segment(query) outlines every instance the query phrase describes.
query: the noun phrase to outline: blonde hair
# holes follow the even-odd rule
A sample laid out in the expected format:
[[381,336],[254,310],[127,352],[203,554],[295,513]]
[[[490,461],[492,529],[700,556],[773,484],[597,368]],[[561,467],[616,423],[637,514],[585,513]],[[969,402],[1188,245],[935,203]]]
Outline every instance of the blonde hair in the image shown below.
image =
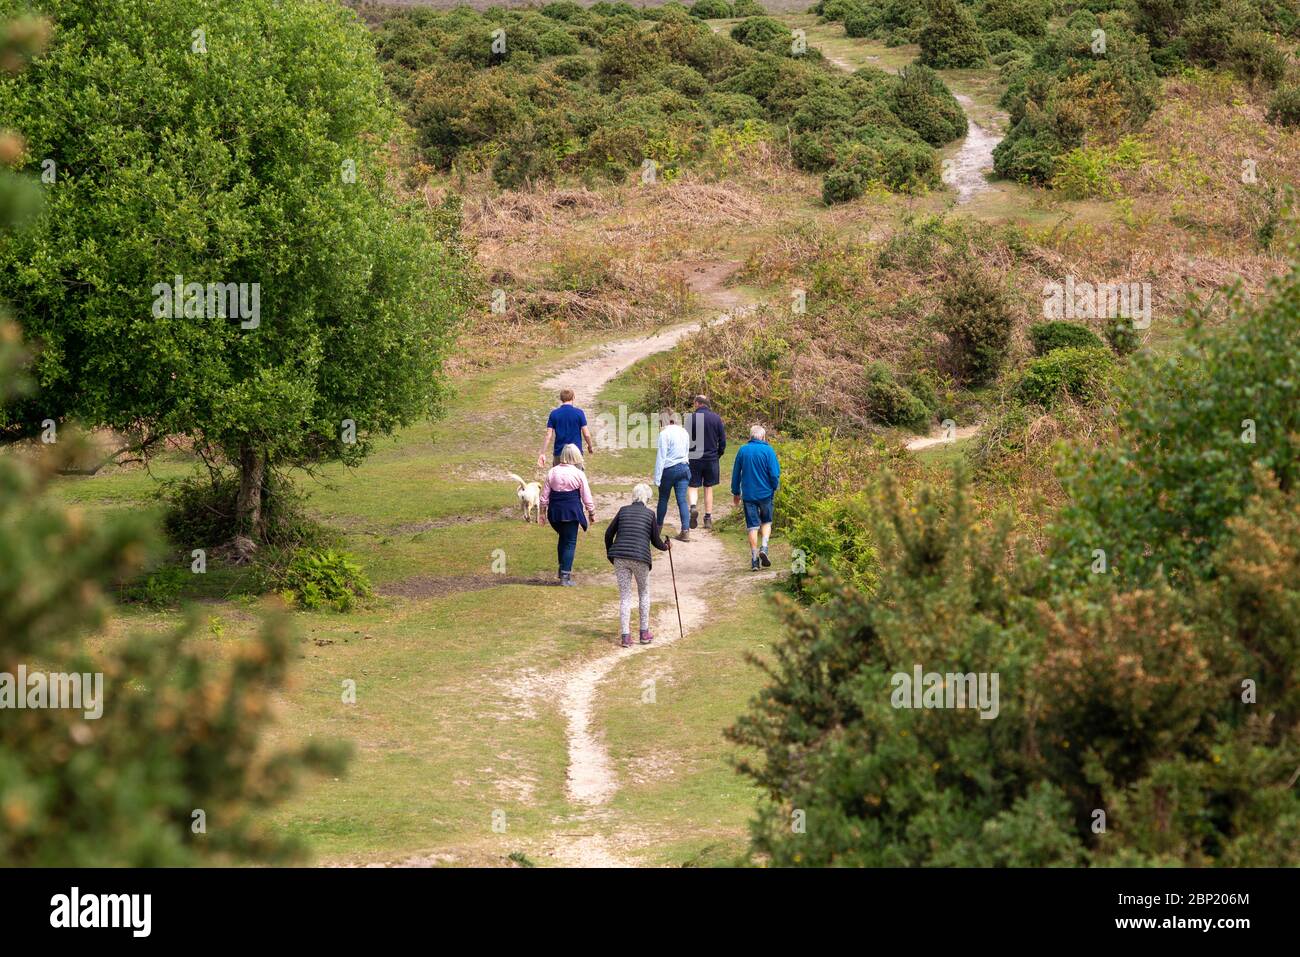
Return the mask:
[[576,466],[580,468],[584,468],[584,461],[580,450],[576,444],[568,443],[562,448],[560,456],[560,463],[570,465]]
[[633,487],[632,493],[634,501],[647,505],[652,495],[652,491],[649,485],[645,483],[639,483]]

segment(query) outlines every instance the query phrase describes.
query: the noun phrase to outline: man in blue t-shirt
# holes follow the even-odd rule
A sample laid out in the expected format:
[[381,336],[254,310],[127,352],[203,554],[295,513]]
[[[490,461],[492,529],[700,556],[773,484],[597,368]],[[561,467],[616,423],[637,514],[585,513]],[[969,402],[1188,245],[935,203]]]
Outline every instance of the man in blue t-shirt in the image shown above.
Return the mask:
[[757,571],[760,567],[770,567],[771,563],[768,553],[769,537],[772,529],[774,496],[779,486],[780,468],[776,453],[767,441],[764,427],[756,424],[750,430],[750,441],[739,448],[732,467],[732,489],[734,506],[743,506],[751,552],[751,569]]
[[573,404],[575,396],[573,390],[565,388],[559,394],[561,405],[552,410],[548,418],[546,435],[538,459],[538,468],[545,468],[546,454],[548,446],[552,449],[553,465],[559,465],[562,450],[566,444],[574,444],[581,451],[585,438],[587,454],[595,452],[585,413]]

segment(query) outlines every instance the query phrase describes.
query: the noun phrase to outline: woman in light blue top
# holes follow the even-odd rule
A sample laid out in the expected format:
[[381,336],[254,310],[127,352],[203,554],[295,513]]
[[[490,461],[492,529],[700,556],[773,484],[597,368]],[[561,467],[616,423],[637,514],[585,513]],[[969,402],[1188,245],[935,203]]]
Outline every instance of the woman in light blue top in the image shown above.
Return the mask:
[[658,440],[654,477],[654,484],[659,490],[657,521],[661,528],[667,512],[669,496],[675,492],[680,514],[680,532],[676,537],[678,541],[689,541],[689,505],[688,501],[690,436],[681,425],[678,413],[667,409],[661,415],[662,425]]

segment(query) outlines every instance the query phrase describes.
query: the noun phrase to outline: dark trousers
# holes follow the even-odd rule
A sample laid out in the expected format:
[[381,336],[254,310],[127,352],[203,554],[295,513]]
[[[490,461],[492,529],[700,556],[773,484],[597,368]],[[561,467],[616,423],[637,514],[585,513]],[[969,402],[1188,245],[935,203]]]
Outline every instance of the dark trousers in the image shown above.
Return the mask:
[[687,492],[690,476],[689,466],[684,462],[664,469],[660,480],[657,514],[657,522],[662,527],[667,511],[670,494],[675,493],[680,512],[681,530],[686,531],[689,527],[689,509]]
[[572,521],[555,522],[551,523],[558,535],[557,548],[558,567],[561,572],[571,572],[575,556],[580,524],[576,519]]

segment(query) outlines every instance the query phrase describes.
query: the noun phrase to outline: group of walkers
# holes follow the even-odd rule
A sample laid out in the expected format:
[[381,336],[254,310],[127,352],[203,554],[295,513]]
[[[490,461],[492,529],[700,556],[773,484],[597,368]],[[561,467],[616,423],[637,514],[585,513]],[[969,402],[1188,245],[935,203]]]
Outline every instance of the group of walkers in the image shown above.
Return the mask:
[[[646,645],[654,640],[649,627],[651,548],[669,552],[673,541],[689,543],[691,530],[701,527],[699,503],[703,498],[703,529],[713,529],[714,489],[720,482],[720,461],[727,448],[726,431],[721,417],[710,408],[707,396],[696,395],[684,422],[675,411],[662,412],[652,484],[637,483],[632,490],[632,502],[621,507],[605,530],[606,556],[613,565],[620,593],[621,646],[631,647],[630,616],[634,584],[639,602],[639,642]],[[573,390],[560,391],[560,405],[550,413],[537,467],[545,468],[548,448],[554,458],[540,490],[540,519],[548,522],[557,534],[558,577],[562,585],[573,586],[572,571],[579,533],[596,523],[595,508],[582,452],[584,441],[588,456],[595,451],[585,412],[574,405]],[[743,508],[749,540],[751,571],[771,566],[768,550],[773,518],[773,501],[780,479],[780,464],[762,425],[755,425],[733,460],[731,486],[734,507]],[[674,496],[678,507],[679,531],[671,540],[663,533],[670,501]],[[653,512],[649,503],[657,488],[657,504]]]

